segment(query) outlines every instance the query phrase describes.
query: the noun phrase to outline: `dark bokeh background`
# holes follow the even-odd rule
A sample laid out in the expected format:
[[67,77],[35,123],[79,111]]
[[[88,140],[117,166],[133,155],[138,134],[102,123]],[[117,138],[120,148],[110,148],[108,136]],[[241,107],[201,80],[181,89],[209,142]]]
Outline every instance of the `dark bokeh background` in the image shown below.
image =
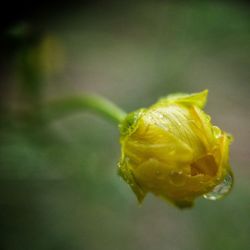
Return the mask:
[[[32,6],[25,1],[13,7],[10,2],[1,16],[1,74],[0,181],[0,248],[4,250],[41,250],[45,249],[76,250],[84,249],[135,250],[139,249],[156,250],[169,249],[174,250],[249,249],[250,217],[250,149],[249,145],[250,137],[250,93],[250,24],[249,5],[241,1],[140,1],[108,2],[102,1],[37,3]],[[230,195],[223,200],[215,202],[199,199],[192,210],[181,211],[150,195],[146,199],[143,205],[139,207],[133,194],[125,183],[117,176],[116,165],[119,158],[119,134],[116,126],[88,112],[78,113],[46,124],[40,112],[42,106],[49,100],[81,93],[97,93],[110,99],[128,111],[150,105],[160,97],[175,92],[196,92],[209,88],[209,98],[206,110],[212,117],[212,122],[234,135],[231,151],[231,162],[235,175],[235,186]]]

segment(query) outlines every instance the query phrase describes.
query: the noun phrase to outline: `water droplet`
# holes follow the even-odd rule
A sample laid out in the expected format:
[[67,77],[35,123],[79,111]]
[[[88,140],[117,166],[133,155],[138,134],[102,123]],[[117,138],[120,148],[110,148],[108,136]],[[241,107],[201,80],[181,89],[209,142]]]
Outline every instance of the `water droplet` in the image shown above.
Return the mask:
[[221,137],[221,131],[217,126],[213,126],[212,129],[215,136],[217,138]]
[[155,175],[160,175],[162,173],[158,170],[157,169],[155,173],[157,174]]
[[157,169],[155,172],[155,173],[157,180],[164,180],[165,178],[164,173],[163,175],[163,171],[162,173],[161,171]]
[[215,200],[219,199],[223,197],[229,193],[232,187],[233,183],[233,177],[231,173],[228,173],[222,182],[223,183],[218,184],[212,191],[208,193],[203,195],[204,198],[210,200]]
[[174,149],[168,152],[169,157],[170,156],[174,155],[176,152],[176,150]]
[[171,183],[176,186],[179,187],[184,185],[186,181],[186,179],[185,174],[184,176],[182,171],[175,172],[177,171],[172,171],[169,176],[170,180]]

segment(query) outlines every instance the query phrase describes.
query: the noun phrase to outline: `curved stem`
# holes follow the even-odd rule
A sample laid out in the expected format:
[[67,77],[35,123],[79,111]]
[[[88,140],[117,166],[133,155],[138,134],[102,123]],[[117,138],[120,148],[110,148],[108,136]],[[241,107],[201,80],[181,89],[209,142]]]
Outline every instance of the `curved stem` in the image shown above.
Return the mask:
[[56,100],[51,102],[45,106],[43,110],[46,120],[53,120],[73,113],[85,110],[85,109],[93,111],[114,122],[119,123],[123,120],[126,115],[126,113],[114,104],[108,100],[102,97],[95,95],[84,95],[82,96],[65,98],[60,100]]

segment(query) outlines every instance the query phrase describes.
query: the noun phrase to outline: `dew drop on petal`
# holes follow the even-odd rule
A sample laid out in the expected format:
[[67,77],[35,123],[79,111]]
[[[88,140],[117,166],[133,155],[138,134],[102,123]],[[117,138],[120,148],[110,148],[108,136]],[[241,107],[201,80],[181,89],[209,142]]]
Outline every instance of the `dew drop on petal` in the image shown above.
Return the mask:
[[165,178],[164,174],[159,170],[158,169],[155,171],[156,179],[159,180],[164,180]]
[[223,197],[229,193],[232,187],[233,183],[233,177],[231,173],[228,173],[222,182],[223,183],[218,184],[212,191],[203,195],[204,198],[210,200],[215,200],[219,199]]
[[186,179],[183,173],[181,172],[183,171],[177,171],[179,172],[174,171],[171,171],[170,176],[169,174],[169,179],[172,185],[179,187],[184,185],[186,181]]
[[155,173],[158,177],[161,173],[159,170],[156,170]]

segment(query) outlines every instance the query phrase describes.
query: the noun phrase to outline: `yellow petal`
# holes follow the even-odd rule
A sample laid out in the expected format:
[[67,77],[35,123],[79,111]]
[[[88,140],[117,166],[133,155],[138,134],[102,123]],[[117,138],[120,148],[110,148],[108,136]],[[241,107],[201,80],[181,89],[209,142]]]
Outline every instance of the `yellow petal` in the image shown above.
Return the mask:
[[162,97],[156,105],[163,105],[161,106],[168,105],[174,103],[180,103],[190,105],[194,105],[200,108],[203,108],[205,105],[207,100],[208,90],[204,90],[204,91],[196,93],[190,94],[186,94],[180,93],[168,95],[167,97],[163,98]]

